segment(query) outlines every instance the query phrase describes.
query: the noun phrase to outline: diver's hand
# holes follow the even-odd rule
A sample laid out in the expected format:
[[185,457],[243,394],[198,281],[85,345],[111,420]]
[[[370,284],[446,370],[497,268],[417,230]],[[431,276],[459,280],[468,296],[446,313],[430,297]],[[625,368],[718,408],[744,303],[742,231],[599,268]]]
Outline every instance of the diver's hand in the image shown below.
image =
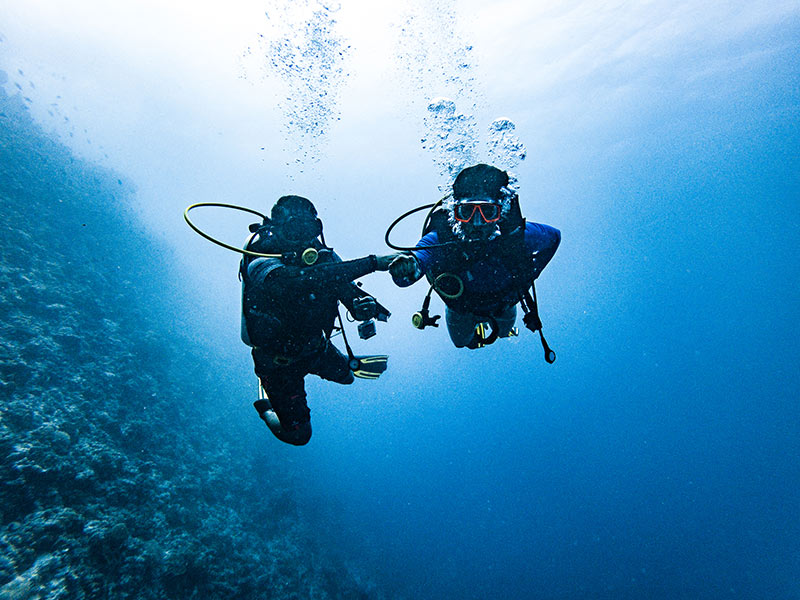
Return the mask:
[[377,316],[378,310],[378,306],[375,298],[368,296],[364,296],[359,298],[354,299],[352,308],[349,310],[353,318],[358,321],[365,321]]
[[390,264],[399,255],[395,254],[390,255],[376,256],[376,271],[388,271]]
[[393,259],[390,263],[388,269],[393,277],[396,279],[409,279],[415,276],[417,268],[417,261],[414,256],[406,254],[401,254],[399,255],[394,255]]

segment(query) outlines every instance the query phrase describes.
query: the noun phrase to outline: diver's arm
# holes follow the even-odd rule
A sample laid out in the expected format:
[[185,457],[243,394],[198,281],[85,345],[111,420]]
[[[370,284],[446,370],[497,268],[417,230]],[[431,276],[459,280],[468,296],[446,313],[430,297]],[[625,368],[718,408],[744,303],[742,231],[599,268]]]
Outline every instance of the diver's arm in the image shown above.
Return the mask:
[[[364,296],[370,296],[365,292],[363,292],[361,288],[351,281],[348,281],[339,285],[337,296],[340,302],[353,314],[355,299]],[[344,262],[342,258],[334,251],[331,251],[331,261],[338,264]]]
[[[340,301],[344,304],[346,308],[352,312],[353,308],[353,304],[356,299],[363,298],[371,298],[375,300],[373,296],[361,288],[361,284],[356,284],[350,281],[340,286],[338,297]],[[389,265],[399,254],[378,257],[379,263],[383,263]],[[340,256],[335,252],[331,251],[332,262],[339,263],[343,262]],[[380,264],[378,270],[388,270],[388,266],[383,266]]]
[[372,255],[362,258],[338,262],[331,262],[307,266],[284,265],[279,259],[271,259],[259,258],[251,262],[248,268],[248,277],[253,281],[265,281],[268,277],[272,284],[279,282],[288,287],[297,287],[317,289],[321,286],[336,286],[347,283],[378,270],[388,270],[388,262],[387,257]]
[[534,279],[538,276],[553,257],[561,241],[561,234],[559,230],[553,227],[539,223],[527,222],[526,227],[524,240],[526,249],[530,252],[534,263]]
[[[383,306],[370,294],[354,283],[348,282],[339,287],[338,298],[347,309],[355,320],[360,321],[364,321],[373,318],[378,318],[379,320],[386,321],[391,313]],[[342,259],[333,251],[332,256],[334,262],[342,262]]]

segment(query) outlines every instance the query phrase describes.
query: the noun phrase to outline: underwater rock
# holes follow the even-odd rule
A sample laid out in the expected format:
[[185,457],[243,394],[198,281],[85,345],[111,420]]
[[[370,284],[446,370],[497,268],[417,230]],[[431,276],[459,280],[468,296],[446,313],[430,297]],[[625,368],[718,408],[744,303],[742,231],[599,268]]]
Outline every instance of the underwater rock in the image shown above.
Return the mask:
[[101,521],[92,521],[84,526],[84,534],[87,538],[90,557],[102,564],[120,561],[123,557],[123,550],[130,535],[127,526],[122,522],[117,522],[112,525]]
[[51,424],[45,424],[40,428],[39,437],[44,441],[49,444],[53,451],[61,455],[65,454],[68,452],[71,445],[71,439],[69,434],[59,429],[55,426]]
[[37,559],[33,566],[23,573],[16,577],[10,582],[0,587],[0,600],[32,600],[63,597],[63,574],[59,573],[61,565],[59,559],[52,555],[43,555]]

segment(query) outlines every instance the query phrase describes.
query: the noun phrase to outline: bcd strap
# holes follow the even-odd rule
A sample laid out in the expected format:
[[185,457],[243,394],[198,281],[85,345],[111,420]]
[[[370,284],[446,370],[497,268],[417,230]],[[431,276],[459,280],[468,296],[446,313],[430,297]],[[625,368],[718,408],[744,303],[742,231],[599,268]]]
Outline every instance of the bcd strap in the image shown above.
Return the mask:
[[532,282],[530,290],[526,290],[520,297],[520,304],[524,313],[523,321],[526,327],[531,331],[539,334],[544,352],[545,361],[551,365],[556,359],[556,354],[548,345],[542,331],[542,323],[538,313],[538,305],[536,299],[535,284]]

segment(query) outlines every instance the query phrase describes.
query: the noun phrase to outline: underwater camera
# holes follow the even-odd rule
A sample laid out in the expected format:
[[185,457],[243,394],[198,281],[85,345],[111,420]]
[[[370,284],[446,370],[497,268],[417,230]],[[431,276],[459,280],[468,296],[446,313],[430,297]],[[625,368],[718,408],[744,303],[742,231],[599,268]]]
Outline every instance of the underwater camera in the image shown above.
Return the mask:
[[[362,340],[366,340],[376,335],[376,326],[373,318],[369,318],[358,325],[358,332],[359,336]],[[353,303],[355,311],[367,310],[374,315],[375,307],[376,306],[374,298],[368,296],[366,297],[356,298]]]
[[373,319],[369,319],[369,320],[362,322],[358,325],[358,332],[359,336],[362,340],[366,340],[376,335],[376,327],[375,323]]

